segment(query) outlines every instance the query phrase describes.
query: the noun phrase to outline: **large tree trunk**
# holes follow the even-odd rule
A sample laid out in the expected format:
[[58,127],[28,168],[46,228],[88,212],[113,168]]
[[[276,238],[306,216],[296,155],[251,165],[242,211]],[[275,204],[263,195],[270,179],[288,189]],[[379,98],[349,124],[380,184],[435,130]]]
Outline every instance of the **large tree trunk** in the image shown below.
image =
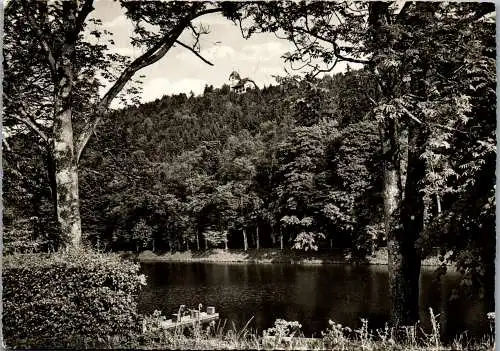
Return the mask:
[[391,282],[393,317],[393,322],[403,325],[414,325],[419,319],[419,283],[421,264],[421,256],[415,244],[423,229],[424,217],[424,203],[421,191],[422,185],[425,175],[425,162],[420,156],[424,151],[427,133],[422,126],[410,126],[408,140],[408,160],[404,199],[401,208],[401,221],[404,226],[400,236],[395,238],[390,251],[392,255],[392,268],[393,278]]
[[408,305],[409,299],[407,285],[409,277],[406,276],[407,268],[405,247],[402,245],[403,231],[400,212],[402,200],[399,137],[398,133],[397,122],[392,119],[387,118],[380,126],[384,167],[383,166],[384,177],[383,192],[384,210],[385,228],[387,235],[388,259],[389,285],[389,293],[391,300],[390,312],[392,325],[406,325],[408,322],[407,311],[414,308]]
[[[74,42],[69,37],[65,42],[56,72],[55,90],[55,112],[53,128],[55,174],[57,190],[57,216],[61,231],[63,248],[79,247],[81,243],[81,221],[79,207],[78,176],[74,145],[72,121],[72,93],[74,76],[75,48]],[[68,31],[72,29],[76,19],[76,5],[72,2],[63,2],[63,9],[65,25]]]
[[[387,238],[388,254],[389,286],[391,301],[391,324],[396,325],[414,325],[418,320],[418,312],[419,280],[421,260],[414,245],[422,229],[424,211],[422,197],[419,192],[422,180],[425,175],[425,165],[420,158],[426,137],[422,130],[414,126],[410,126],[408,145],[408,160],[405,184],[405,201],[402,200],[402,193],[398,120],[396,116],[385,116],[386,120],[381,123],[381,140],[383,144],[384,162],[384,213]],[[387,38],[387,26],[389,22],[389,3],[383,2],[370,2],[369,7],[369,22],[372,33],[372,44],[375,50],[372,62],[376,64],[379,55],[384,56],[392,44]],[[375,67],[371,67],[378,79],[379,93],[388,100],[394,99],[393,85]],[[412,78],[413,92],[418,96],[424,96],[425,85],[419,86],[424,80]],[[403,9],[396,20],[407,21],[407,12]]]

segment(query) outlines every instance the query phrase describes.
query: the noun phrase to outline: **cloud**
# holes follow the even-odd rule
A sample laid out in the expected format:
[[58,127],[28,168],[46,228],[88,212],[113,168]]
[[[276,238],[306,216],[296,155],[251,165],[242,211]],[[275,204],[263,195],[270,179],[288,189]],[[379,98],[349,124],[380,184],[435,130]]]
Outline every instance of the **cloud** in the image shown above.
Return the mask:
[[154,78],[145,82],[144,84],[142,96],[142,102],[151,101],[160,98],[164,95],[169,95],[183,93],[188,93],[192,90],[197,95],[203,93],[204,87],[208,83],[206,80],[195,78],[184,78],[179,80],[171,81],[166,78]]
[[127,27],[127,29],[132,26],[131,22],[127,17],[123,15],[120,15],[113,19],[114,20],[108,21],[103,23],[103,27],[109,30],[112,29],[116,29],[122,27]]
[[112,52],[129,57],[134,58],[135,58],[142,54],[142,53],[139,49],[135,49],[132,47],[113,47],[111,50]]
[[236,55],[236,51],[231,47],[226,45],[215,45],[205,50],[202,50],[201,53],[202,56],[210,60],[230,59],[234,59]]
[[[236,51],[232,47],[225,45],[214,45],[208,48],[202,48],[200,55],[206,59],[215,63],[220,60],[230,59],[234,59],[236,56]],[[180,62],[186,62],[186,60],[200,60],[193,53],[188,50],[183,48],[179,48],[178,52],[174,58]]]
[[276,41],[272,42],[270,41],[261,44],[257,44],[249,45],[245,46],[241,52],[241,59],[248,61],[267,61],[272,60],[276,58],[280,58],[284,53],[290,50],[290,46],[282,42]]

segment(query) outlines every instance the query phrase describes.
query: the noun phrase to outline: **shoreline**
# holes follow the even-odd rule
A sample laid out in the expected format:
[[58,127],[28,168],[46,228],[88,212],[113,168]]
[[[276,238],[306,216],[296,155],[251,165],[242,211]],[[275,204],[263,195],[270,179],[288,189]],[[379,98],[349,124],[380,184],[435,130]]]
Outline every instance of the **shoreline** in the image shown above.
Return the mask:
[[[212,263],[210,264],[225,263],[256,264],[271,264],[275,263],[282,264],[315,265],[345,264],[360,265],[388,265],[387,250],[384,248],[377,251],[372,255],[363,260],[353,260],[348,256],[339,251],[312,253],[305,253],[288,250],[282,251],[278,249],[250,249],[246,251],[239,249],[213,249],[198,251],[189,251],[157,254],[151,251],[144,251],[139,253],[127,252],[118,253],[123,257],[133,257],[142,263],[172,262],[183,263]],[[437,256],[432,256],[422,260],[422,266],[431,266],[435,267],[441,265]]]

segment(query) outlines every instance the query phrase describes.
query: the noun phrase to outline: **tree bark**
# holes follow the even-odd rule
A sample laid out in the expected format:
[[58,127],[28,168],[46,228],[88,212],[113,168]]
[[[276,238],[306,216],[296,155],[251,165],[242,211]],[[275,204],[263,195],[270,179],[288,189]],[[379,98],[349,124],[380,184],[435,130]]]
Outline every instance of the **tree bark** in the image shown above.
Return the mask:
[[51,195],[51,199],[53,206],[53,210],[54,218],[57,218],[57,185],[55,173],[56,173],[55,163],[54,159],[53,144],[47,145],[46,162],[47,170],[47,174]]
[[384,218],[385,229],[387,237],[389,284],[389,293],[391,300],[390,312],[392,325],[405,325],[408,321],[406,317],[406,310],[412,307],[406,306],[407,298],[407,292],[406,285],[407,281],[406,272],[406,261],[404,249],[401,242],[403,235],[400,210],[402,201],[401,176],[398,131],[396,122],[392,119],[387,118],[381,124],[380,128],[382,145],[384,181],[383,186]]
[[[74,75],[75,49],[75,44],[71,37],[65,39],[56,73],[55,86],[54,109],[55,113],[53,126],[55,175],[57,191],[57,216],[62,236],[61,244],[64,248],[79,247],[81,243],[81,223],[79,205],[78,180],[77,165],[75,155],[72,121],[72,95]],[[63,2],[64,27],[69,30],[74,27],[76,19],[76,4],[72,2]]]
[[243,235],[244,247],[244,251],[247,251],[248,249],[248,242],[247,238],[246,231],[244,228],[242,231]]
[[256,230],[256,249],[259,250],[260,248],[260,243],[259,232],[259,228],[257,225]]
[[393,300],[394,313],[397,317],[400,324],[407,325],[412,325],[419,320],[419,282],[421,266],[421,257],[418,249],[416,243],[423,229],[424,219],[424,202],[422,192],[422,186],[425,176],[425,161],[420,157],[425,150],[425,145],[428,134],[425,127],[412,125],[409,129],[408,144],[408,160],[404,199],[402,204],[401,217],[403,227],[403,231],[401,236],[397,242],[398,253],[401,259],[398,260],[399,268],[393,289],[394,302]]

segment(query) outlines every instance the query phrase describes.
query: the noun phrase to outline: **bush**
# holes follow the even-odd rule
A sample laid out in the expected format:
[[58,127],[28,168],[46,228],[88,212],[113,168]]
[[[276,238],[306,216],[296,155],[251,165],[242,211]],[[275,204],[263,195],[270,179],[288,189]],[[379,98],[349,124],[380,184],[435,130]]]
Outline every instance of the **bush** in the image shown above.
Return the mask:
[[100,345],[108,345],[114,340],[126,340],[140,332],[140,320],[137,311],[137,298],[141,285],[145,285],[145,277],[139,274],[139,265],[131,262],[122,260],[116,255],[77,251],[79,252],[48,254],[21,254],[4,257],[3,278],[3,328],[5,341],[8,347],[96,347]]

